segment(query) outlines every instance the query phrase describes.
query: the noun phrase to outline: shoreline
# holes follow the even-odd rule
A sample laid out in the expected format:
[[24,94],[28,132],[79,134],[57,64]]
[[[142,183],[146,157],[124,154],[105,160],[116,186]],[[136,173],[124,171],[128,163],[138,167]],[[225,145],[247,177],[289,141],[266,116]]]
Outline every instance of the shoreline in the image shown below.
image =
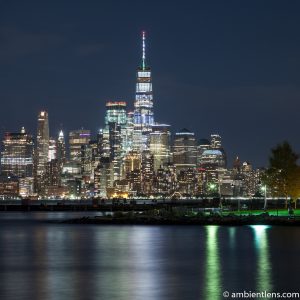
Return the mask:
[[193,218],[152,218],[154,217],[146,218],[124,218],[104,217],[100,217],[85,217],[66,220],[59,222],[65,224],[81,224],[104,225],[199,225],[203,226],[207,225],[226,226],[236,226],[259,225],[286,226],[300,226],[300,218],[279,217],[261,216],[255,216],[215,217]]

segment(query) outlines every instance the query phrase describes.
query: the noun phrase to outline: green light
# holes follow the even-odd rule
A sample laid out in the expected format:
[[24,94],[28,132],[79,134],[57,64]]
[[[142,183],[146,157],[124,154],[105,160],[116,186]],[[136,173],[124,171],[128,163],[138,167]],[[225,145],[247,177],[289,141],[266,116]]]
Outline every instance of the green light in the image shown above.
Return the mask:
[[213,190],[214,189],[216,188],[216,184],[212,183],[209,184],[209,189]]
[[270,276],[271,272],[271,268],[268,242],[267,235],[267,230],[271,226],[263,225],[254,225],[250,227],[254,230],[255,238],[255,243],[256,249],[258,256],[257,268],[258,272],[257,281],[257,290],[262,291],[266,290],[267,291],[271,291],[272,289],[271,277]]
[[220,261],[218,245],[217,234],[219,226],[207,226],[206,229],[206,269],[205,280],[206,284],[205,289],[205,298],[208,299],[215,299],[215,300],[219,299],[222,294],[221,289],[222,289],[221,285],[220,268]]

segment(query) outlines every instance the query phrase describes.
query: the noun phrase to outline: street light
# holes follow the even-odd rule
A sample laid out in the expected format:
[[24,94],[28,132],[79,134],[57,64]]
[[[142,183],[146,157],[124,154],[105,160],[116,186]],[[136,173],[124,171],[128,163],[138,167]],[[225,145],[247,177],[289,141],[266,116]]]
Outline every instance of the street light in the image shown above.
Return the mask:
[[264,208],[262,209],[266,210],[267,206],[267,195],[266,197],[267,191],[267,186],[265,185],[261,187],[262,191],[264,191]]

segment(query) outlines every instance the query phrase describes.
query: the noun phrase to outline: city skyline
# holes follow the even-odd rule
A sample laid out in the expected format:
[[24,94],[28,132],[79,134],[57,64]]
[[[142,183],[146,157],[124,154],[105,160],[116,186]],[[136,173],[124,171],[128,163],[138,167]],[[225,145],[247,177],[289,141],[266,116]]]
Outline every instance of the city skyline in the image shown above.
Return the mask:
[[59,198],[66,199],[102,199],[142,197],[167,197],[171,198],[221,196],[248,196],[260,195],[262,174],[265,170],[253,168],[250,162],[242,162],[237,156],[232,167],[227,165],[227,156],[220,134],[210,134],[210,139],[198,139],[195,133],[186,128],[176,131],[172,140],[171,135],[171,125],[155,122],[151,68],[146,59],[146,32],[141,32],[141,61],[136,72],[136,92],[133,112],[124,101],[107,101],[106,106],[106,113],[103,127],[93,136],[90,129],[76,129],[65,133],[61,129],[56,137],[50,134],[48,112],[44,110],[38,113],[36,140],[32,139],[23,126],[20,133],[6,133],[2,142],[1,157],[0,196],[4,198],[15,198],[22,197],[54,199]]
[[[95,133],[103,124],[106,100],[126,101],[129,107],[133,107],[135,78],[134,71],[140,52],[136,37],[144,29],[149,35],[149,59],[153,68],[153,78],[156,119],[172,125],[172,134],[185,127],[196,133],[197,139],[206,138],[212,133],[220,133],[230,162],[238,155],[243,160],[248,160],[257,167],[266,166],[270,149],[286,139],[299,151],[300,145],[297,134],[298,122],[297,116],[299,93],[298,58],[299,40],[295,38],[298,27],[296,12],[299,4],[291,3],[282,9],[279,1],[273,1],[271,11],[268,5],[255,1],[248,5],[235,3],[200,4],[190,0],[179,13],[177,2],[159,4],[159,15],[165,17],[154,24],[151,16],[155,15],[158,4],[154,2],[147,10],[147,14],[142,14],[142,7],[133,1],[125,5],[118,1],[102,6],[92,4],[83,9],[75,4],[69,15],[64,0],[58,10],[57,4],[43,6],[29,1],[25,7],[20,3],[20,10],[15,10],[16,4],[3,4],[0,33],[3,38],[0,63],[3,86],[0,93],[2,108],[0,115],[1,135],[6,131],[17,131],[23,126],[34,135],[36,128],[35,117],[38,112],[44,109],[48,111],[50,118],[50,130],[53,135],[63,127],[65,132],[83,127]],[[124,8],[125,13],[115,13],[114,5]],[[110,27],[106,32],[100,25],[107,21]],[[57,24],[53,24],[52,17],[57,8]],[[106,10],[107,14],[97,19],[97,12]],[[82,22],[90,14],[90,22]],[[117,17],[110,20],[114,12]],[[177,20],[182,19],[179,27]]]

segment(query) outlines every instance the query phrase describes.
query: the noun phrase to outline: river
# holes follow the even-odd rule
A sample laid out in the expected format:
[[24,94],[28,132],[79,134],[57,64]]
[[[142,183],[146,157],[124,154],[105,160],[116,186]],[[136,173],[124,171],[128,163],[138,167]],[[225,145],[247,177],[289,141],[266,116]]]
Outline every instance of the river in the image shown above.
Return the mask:
[[264,225],[237,227],[205,226],[141,226],[60,224],[52,221],[97,214],[98,213],[74,212],[53,213],[47,212],[16,213],[4,212],[0,214],[0,299],[10,300],[56,300],[60,299],[134,300],[205,299],[214,300],[223,299],[223,291],[236,292],[250,291],[255,292],[265,291],[272,292],[299,292],[300,256],[300,227],[262,226]]

